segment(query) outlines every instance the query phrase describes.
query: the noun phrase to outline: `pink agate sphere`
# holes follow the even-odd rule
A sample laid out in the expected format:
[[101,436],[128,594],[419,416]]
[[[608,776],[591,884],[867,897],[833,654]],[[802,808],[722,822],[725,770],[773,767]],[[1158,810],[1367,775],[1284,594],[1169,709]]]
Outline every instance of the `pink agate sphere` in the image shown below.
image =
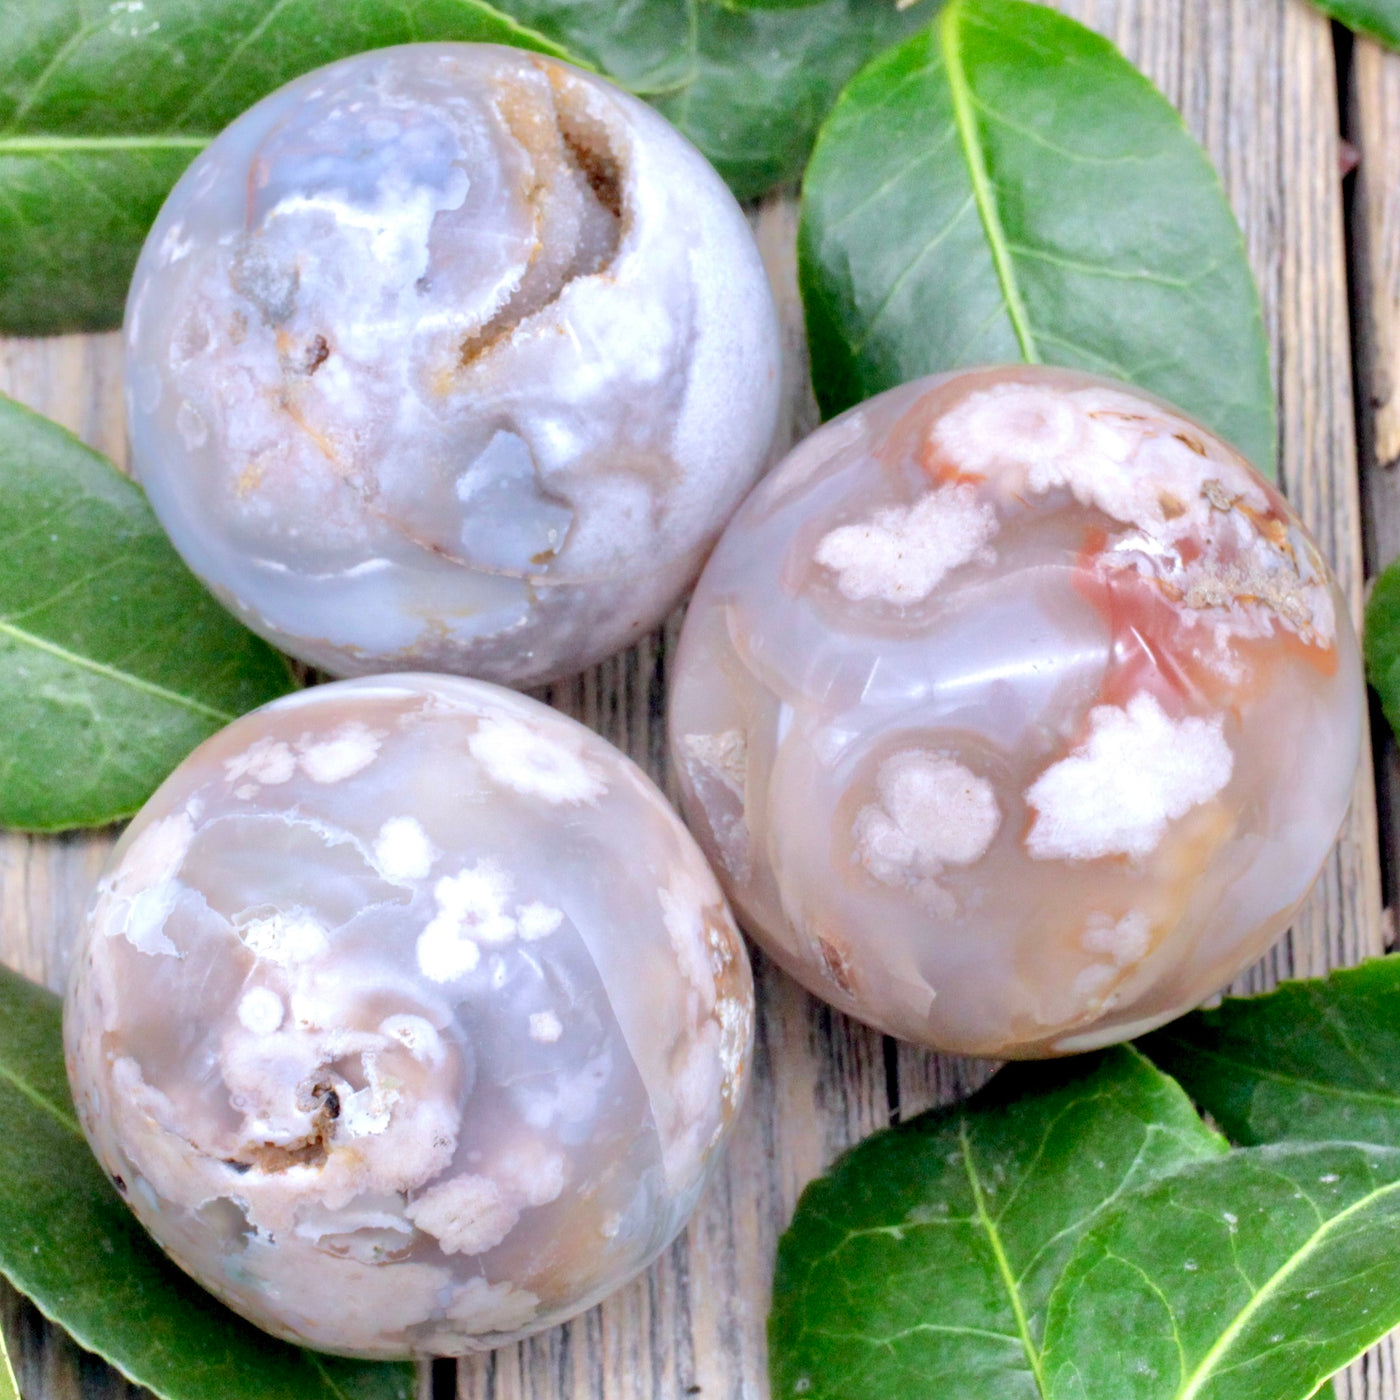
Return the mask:
[[1318,873],[1347,809],[1362,727],[1363,681],[1347,607],[1318,550],[1280,494],[1217,437],[1155,399],[1079,373],[1019,366],[929,378],[881,395],[820,428],[743,505],[707,565],[686,618],[671,697],[671,733],[686,814],[750,932],[765,950],[816,994],[886,1032],[947,1051],[1016,1058],[1079,1051],[1131,1037],[1188,1010],[1227,982],[1284,931]]
[[290,1341],[362,1357],[463,1353],[533,1333],[589,1307],[645,1266],[681,1230],[715,1162],[742,1093],[750,1054],[753,994],[743,945],[705,860],[651,781],[602,739],[539,703],[493,686],[442,676],[395,676],[306,690],[240,719],[197,749],[148,802],[119,843],[99,884],[78,949],[64,1018],[70,1076],[83,1129],[139,1218],[178,1263],[243,1315]]

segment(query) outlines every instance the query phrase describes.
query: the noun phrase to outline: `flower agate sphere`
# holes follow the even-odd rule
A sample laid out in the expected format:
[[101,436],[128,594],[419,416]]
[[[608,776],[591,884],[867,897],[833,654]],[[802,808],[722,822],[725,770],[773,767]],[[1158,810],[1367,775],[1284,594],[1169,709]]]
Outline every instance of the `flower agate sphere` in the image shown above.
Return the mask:
[[1072,1052],[1127,1038],[1185,1011],[1223,985],[1283,932],[1325,859],[1347,807],[1360,741],[1363,691],[1356,644],[1343,601],[1314,545],[1278,493],[1217,438],[1154,399],[1077,373],[1022,367],[927,379],[883,394],[821,428],[761,485],[728,528],[699,583],[682,635],[671,704],[672,741],[690,824],[718,865],[742,920],[764,948],[813,991],[887,1032],[946,1050],[1006,1058]]
[[489,685],[447,677],[398,676],[326,686],[255,711],[209,740],[162,786],[123,836],[97,889],[77,955],[64,1018],[70,1075],[83,1129],[140,1220],[184,1268],[248,1319],[294,1342],[365,1358],[471,1351],[531,1333],[584,1310],[645,1266],[683,1226],[712,1167],[746,1081],[753,995],[743,946],[704,858],[649,779],[600,738],[538,703]]
[[660,116],[607,82],[533,53],[486,45],[431,44],[368,52],[307,75],[255,105],[196,159],[167,201],[146,243],[130,292],[126,324],[129,421],[135,469],[163,525],[189,564],[248,625],[293,655],[338,675],[431,668],[525,686],[577,670],[630,643],[669,610],[692,581],[721,527],[764,465],[777,416],[779,353],[776,317],[763,268],[743,215],[713,169]]

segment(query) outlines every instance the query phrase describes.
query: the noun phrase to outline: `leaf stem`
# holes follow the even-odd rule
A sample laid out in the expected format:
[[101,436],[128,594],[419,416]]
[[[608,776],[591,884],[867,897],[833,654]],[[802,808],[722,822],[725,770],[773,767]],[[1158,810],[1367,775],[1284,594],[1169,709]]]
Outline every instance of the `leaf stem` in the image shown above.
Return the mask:
[[939,18],[937,30],[952,98],[956,124],[976,203],[1008,314],[1024,360],[1029,363],[1041,363],[1027,310],[1015,277],[1009,245],[995,202],[994,192],[984,153],[976,132],[972,90],[963,63],[960,20],[965,0],[949,0]]

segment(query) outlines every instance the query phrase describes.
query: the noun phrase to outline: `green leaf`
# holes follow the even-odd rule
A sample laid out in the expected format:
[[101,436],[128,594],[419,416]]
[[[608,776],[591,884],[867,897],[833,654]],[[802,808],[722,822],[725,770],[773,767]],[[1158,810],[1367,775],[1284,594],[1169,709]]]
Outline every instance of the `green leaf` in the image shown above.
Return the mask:
[[1314,0],[1314,4],[1325,13],[1352,29],[1375,38],[1393,47],[1400,47],[1400,0]]
[[0,255],[0,328],[17,335],[104,328],[119,323],[130,276],[144,236],[170,188],[196,153],[230,120],[265,94],[311,68],[363,49],[423,39],[462,39],[509,43],[569,56],[561,47],[483,0],[420,0],[412,5],[392,5],[380,0],[212,0],[0,0]]
[[128,1211],[90,1153],[78,1125],[64,1076],[59,999],[0,967],[0,1168],[0,1272],[82,1345],[167,1400],[409,1400],[416,1386],[412,1365],[353,1362],[293,1348],[243,1322],[187,1278],[161,1253]]
[[1138,1047],[1163,1069],[1175,1076],[1198,1105],[1211,1115],[1233,1141],[1244,1144],[1337,1140],[1400,1147],[1400,957],[1384,957],[1317,979],[1290,981],[1265,996],[1226,999],[1218,1008],[1186,1016],[1142,1041]]
[[716,0],[726,8],[737,11],[760,9],[791,9],[810,8],[821,0]]
[[4,1330],[0,1326],[0,1400],[21,1400],[17,1382],[11,1362]]
[[119,323],[128,279],[142,240],[166,193],[196,152],[252,102],[306,70],[365,49],[412,41],[495,41],[531,48],[599,68],[651,100],[706,153],[743,199],[798,176],[820,121],[843,84],[870,55],[928,21],[935,0],[897,9],[891,0],[825,0],[798,10],[728,10],[710,0],[625,0],[601,5],[561,0],[417,0],[412,5],[368,0],[0,0],[0,289],[0,330],[21,334],[104,328]]
[[162,532],[140,490],[105,460],[58,426],[0,395],[0,705],[6,717],[0,744],[0,825],[40,831],[99,825],[133,813],[198,742],[239,715],[293,688],[289,670],[281,656],[240,626],[190,574]]
[[1393,731],[1400,733],[1400,558],[1390,564],[1376,579],[1365,609],[1363,633],[1363,645],[1368,679],[1380,696],[1385,716]]
[[1129,1048],[1118,1048],[1093,1057],[1003,1070],[988,1088],[960,1107],[926,1114],[859,1144],[805,1192],[779,1250],[769,1337],[773,1400],[900,1400],[936,1396],[940,1400],[1027,1400],[1044,1394],[1040,1350],[1046,1307],[1053,1287],[1079,1239],[1119,1195],[1181,1164],[1222,1155],[1225,1143],[1205,1127],[1177,1086]]
[[1219,1160],[1190,1165],[1123,1198],[1088,1231],[1056,1287],[1049,1306],[1043,1363],[1049,1400],[1307,1400],[1332,1375],[1400,1322],[1400,1150],[1327,1143],[1273,1146],[1237,1151]]
[[[596,56],[599,66],[651,102],[709,158],[740,200],[754,199],[777,185],[795,181],[802,175],[820,124],[848,79],[873,55],[929,23],[938,0],[918,0],[902,10],[891,0],[828,0],[800,8],[728,9],[708,0],[635,0],[620,9],[638,24],[612,36],[606,51],[580,30],[569,30],[572,40]],[[638,38],[653,33],[661,17],[671,33],[656,61],[643,68],[636,60]],[[605,13],[612,7],[600,4],[559,11],[563,14]]]
[[827,415],[918,375],[994,362],[1044,361],[1114,376],[1167,398],[1235,444],[1264,471],[1274,470],[1276,427],[1262,311],[1240,234],[1217,175],[1166,99],[1104,39],[1050,9],[1018,0],[949,0],[933,27],[877,58],[848,85],[823,127],[804,181],[799,263],[818,399]]

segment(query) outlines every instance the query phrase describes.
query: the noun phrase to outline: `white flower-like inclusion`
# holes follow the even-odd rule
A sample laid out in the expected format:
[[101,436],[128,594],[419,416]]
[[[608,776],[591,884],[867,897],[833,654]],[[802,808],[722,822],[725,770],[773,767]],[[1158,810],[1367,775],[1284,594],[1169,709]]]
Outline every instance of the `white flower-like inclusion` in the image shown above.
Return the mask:
[[432,1066],[438,1066],[443,1062],[446,1052],[440,1035],[432,1023],[420,1016],[403,1013],[398,1013],[385,1019],[379,1026],[379,1034],[396,1040],[406,1048],[415,1059]]
[[279,785],[290,780],[297,770],[297,759],[290,746],[286,743],[270,739],[261,739],[250,746],[245,752],[226,761],[224,767],[227,778],[233,784],[246,777],[259,784]]
[[94,918],[111,935],[122,935],[141,952],[156,955],[175,954],[176,946],[163,931],[178,892],[176,878],[194,836],[194,823],[188,808],[165,817],[145,828],[131,845],[119,867],[99,883]]
[[552,803],[592,803],[604,794],[607,786],[598,773],[577,751],[521,722],[501,716],[483,719],[468,741],[469,750],[496,782],[516,792]]
[[376,759],[382,737],[362,725],[347,724],[332,734],[314,740],[305,738],[295,744],[267,739],[258,740],[242,753],[223,762],[227,782],[235,785],[235,796],[245,800],[255,797],[261,786],[279,786],[290,781],[298,771],[319,784],[334,785],[366,769]]
[[1004,382],[972,393],[936,421],[933,440],[963,473],[986,476],[1005,466],[1047,471],[1085,451],[1088,423],[1071,397],[1054,388]]
[[903,884],[936,878],[946,866],[968,866],[982,857],[989,848],[1002,820],[992,785],[946,753],[913,748],[894,753],[881,763],[876,780],[877,802],[862,807],[853,826],[860,861],[877,880],[889,884]]
[[563,911],[538,901],[533,901],[520,907],[517,911],[516,921],[518,930],[522,939],[528,942],[547,937],[561,927],[564,917]]
[[969,485],[952,485],[931,491],[910,506],[881,509],[869,521],[838,527],[824,536],[815,550],[815,561],[834,572],[839,590],[854,602],[872,599],[894,604],[909,604],[924,601],[950,572],[974,559],[986,557],[985,547],[998,528],[995,510]]
[[344,726],[327,739],[305,746],[300,753],[300,768],[315,782],[326,784],[338,783],[360,772],[375,761],[381,739],[364,725],[351,723]]
[[[941,1050],[1000,1059],[1048,1055],[1129,1038],[1196,1005],[1262,952],[1304,897],[1344,817],[1364,715],[1357,649],[1334,579],[1289,504],[1216,435],[1131,389],[1051,366],[1010,366],[932,377],[888,391],[814,433],[755,490],[719,542],[686,613],[670,698],[671,748],[685,813],[752,936],[813,993],[889,1034]],[[974,549],[993,510],[996,530],[980,544],[990,557],[939,570]]]
[[1157,847],[1169,823],[1222,792],[1233,772],[1233,753],[1223,735],[1223,719],[1190,716],[1174,722],[1150,693],[1134,695],[1125,707],[1097,706],[1089,713],[1089,737],[1077,750],[1044,771],[1024,795],[1037,814],[1027,839],[1027,850],[1037,859],[1088,860],[1117,854],[1142,859]]
[[[1336,632],[1333,606],[1323,567],[1305,541],[1276,537],[1259,525],[1271,509],[1267,495],[1246,467],[1192,424],[1103,385],[1072,391],[1012,382],[974,391],[935,422],[931,442],[962,473],[997,478],[995,489],[1005,500],[1067,489],[1079,503],[1095,508],[1133,531],[1118,538],[1109,557],[1161,579],[1192,610],[1224,610],[1221,641],[1232,635],[1259,636],[1280,626],[1322,646],[1330,645]],[[1177,553],[1183,543],[1190,543],[1189,559]]]
[[1080,940],[1084,950],[1104,960],[1091,963],[1076,975],[1072,988],[1092,1011],[1101,1011],[1116,1002],[1115,984],[1120,983],[1126,970],[1139,963],[1149,950],[1151,943],[1151,924],[1145,913],[1131,910],[1116,921],[1109,916],[1099,913],[1091,915]]
[[493,1178],[468,1174],[453,1178],[434,1186],[406,1207],[405,1214],[417,1227],[436,1237],[445,1253],[477,1254],[487,1251],[505,1239],[519,1219],[519,1211],[505,1199],[499,1186]]
[[256,1035],[271,1035],[281,1026],[285,1012],[283,1003],[276,993],[265,987],[257,987],[246,992],[239,1002],[238,1017],[244,1028]]
[[1094,507],[1118,521],[1169,541],[1200,533],[1221,502],[1241,504],[1258,513],[1268,510],[1269,500],[1247,471],[1216,446],[1213,450],[1193,426],[1162,411],[1148,414],[1142,401],[1101,386],[1071,392],[1011,382],[975,391],[935,422],[931,441],[961,472],[988,477],[1004,476],[1016,493],[1042,494],[1058,488],[1068,489],[1079,503]]
[[410,881],[426,877],[430,872],[434,857],[433,847],[420,823],[410,816],[397,816],[386,821],[381,828],[374,849],[376,863],[386,879],[397,881]]
[[258,958],[277,965],[290,966],[307,962],[321,955],[329,947],[327,931],[319,921],[303,911],[288,911],[251,919],[239,927],[239,935],[247,948]]
[[418,965],[425,975],[437,982],[448,982],[474,971],[480,961],[481,945],[504,945],[516,936],[518,922],[505,911],[512,886],[509,876],[496,861],[484,860],[454,876],[442,877],[433,889],[439,911],[418,939]]
[[562,1025],[557,1015],[552,1010],[532,1014],[529,1018],[529,1033],[532,1039],[542,1043],[552,1043],[558,1040],[562,1033]]
[[1147,952],[1150,944],[1151,928],[1147,915],[1138,910],[1131,910],[1116,920],[1099,912],[1090,916],[1081,939],[1082,944],[1086,951],[1106,956],[1119,969],[1139,961]]
[[77,963],[67,1023],[77,1110],[105,1167],[126,1184],[132,1208],[173,1257],[251,1319],[295,1341],[368,1358],[481,1349],[507,1331],[559,1323],[633,1275],[684,1225],[739,1102],[751,1043],[751,984],[740,937],[700,854],[660,793],[597,736],[525,696],[447,676],[320,686],[244,717],[198,749],[127,831],[99,888]]
[[[470,1335],[513,1332],[527,1325],[536,1316],[539,1299],[527,1290],[517,1289],[507,1282],[491,1284],[481,1277],[474,1277],[455,1293],[447,1312],[448,1317]],[[444,1333],[450,1344],[451,1334]]]

